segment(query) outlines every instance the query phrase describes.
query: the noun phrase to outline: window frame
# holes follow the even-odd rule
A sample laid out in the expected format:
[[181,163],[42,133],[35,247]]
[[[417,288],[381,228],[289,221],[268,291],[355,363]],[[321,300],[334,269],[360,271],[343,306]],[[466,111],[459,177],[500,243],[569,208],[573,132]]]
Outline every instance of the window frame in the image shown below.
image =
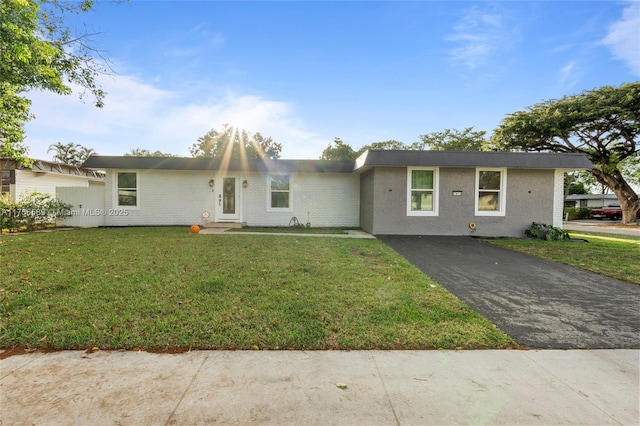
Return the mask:
[[[407,197],[406,212],[407,216],[439,216],[439,167],[407,167]],[[423,192],[431,191],[433,195],[433,210],[412,210],[412,192],[416,190],[412,188],[412,175],[413,171],[433,171],[433,187],[431,190],[421,189],[416,189]]]
[[[15,171],[7,169],[0,169],[0,194],[11,194],[11,185],[15,183]],[[2,175],[6,173],[8,177],[4,178]],[[6,191],[2,188],[6,186]]]
[[[272,212],[291,212],[293,203],[293,193],[292,189],[293,175],[289,173],[267,173],[266,185],[267,195],[266,206],[266,210]],[[272,195],[274,192],[283,193],[288,193],[288,207],[272,207]],[[288,177],[288,189],[284,190],[276,189],[272,189],[272,182],[274,177]]]
[[[475,216],[505,216],[506,212],[506,197],[507,175],[507,168],[477,167],[475,175],[475,187],[474,191],[475,203]],[[484,189],[479,188],[480,180],[480,172],[491,171],[500,172],[500,190]],[[479,196],[481,191],[484,192],[494,192],[498,193],[499,210],[480,210],[479,205]]]
[[[134,170],[117,170],[114,174],[114,201],[113,205],[118,208],[125,209],[140,209],[140,175],[138,171]],[[120,205],[119,193],[120,189],[128,189],[130,190],[134,188],[120,188],[118,182],[119,174],[123,174],[128,173],[135,174],[136,178],[136,184],[135,188],[136,196],[136,205]]]

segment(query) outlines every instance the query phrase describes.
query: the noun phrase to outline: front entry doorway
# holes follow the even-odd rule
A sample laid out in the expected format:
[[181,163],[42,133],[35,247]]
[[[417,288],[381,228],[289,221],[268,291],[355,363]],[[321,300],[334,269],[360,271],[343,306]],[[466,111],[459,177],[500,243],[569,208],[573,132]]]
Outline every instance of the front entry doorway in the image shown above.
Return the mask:
[[238,176],[230,175],[221,175],[216,180],[216,198],[216,221],[236,221],[240,219],[239,204],[239,192],[238,188],[239,184],[239,180]]

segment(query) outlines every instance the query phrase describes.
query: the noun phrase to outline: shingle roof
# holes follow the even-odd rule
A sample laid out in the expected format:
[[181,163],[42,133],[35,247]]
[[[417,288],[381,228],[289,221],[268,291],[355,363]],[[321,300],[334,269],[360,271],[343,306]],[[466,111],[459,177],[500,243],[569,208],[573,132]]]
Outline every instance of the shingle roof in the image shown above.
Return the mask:
[[569,153],[536,153],[449,151],[370,150],[364,153],[356,161],[259,159],[245,160],[234,159],[224,163],[221,159],[205,158],[162,157],[99,156],[93,155],[81,166],[86,169],[146,169],[169,170],[216,170],[239,171],[270,171],[274,172],[341,173],[362,172],[374,167],[418,167],[422,166],[453,167],[499,167],[533,169],[585,169],[594,167],[585,155]]
[[93,169],[146,169],[169,170],[212,170],[245,171],[301,172],[318,173],[353,173],[355,161],[304,160],[283,160],[255,159],[242,161],[234,159],[226,163],[219,159],[207,158],[161,157],[100,156],[93,155],[84,162],[83,167]]
[[356,171],[361,172],[374,167],[414,167],[427,166],[450,167],[499,167],[533,169],[585,169],[594,167],[584,154],[564,153],[538,153],[504,152],[449,151],[381,150],[371,150],[362,154],[356,161]]

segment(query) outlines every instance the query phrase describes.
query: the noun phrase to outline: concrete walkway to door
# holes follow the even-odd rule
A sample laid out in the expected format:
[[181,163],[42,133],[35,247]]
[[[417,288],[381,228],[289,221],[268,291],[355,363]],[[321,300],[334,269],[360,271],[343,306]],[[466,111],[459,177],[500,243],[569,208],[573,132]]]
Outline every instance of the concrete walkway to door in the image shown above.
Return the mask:
[[640,286],[601,276],[593,273],[503,248],[469,237],[419,236],[382,236],[378,237],[426,274],[463,300],[522,345],[532,348],[581,349],[635,349],[640,348]]

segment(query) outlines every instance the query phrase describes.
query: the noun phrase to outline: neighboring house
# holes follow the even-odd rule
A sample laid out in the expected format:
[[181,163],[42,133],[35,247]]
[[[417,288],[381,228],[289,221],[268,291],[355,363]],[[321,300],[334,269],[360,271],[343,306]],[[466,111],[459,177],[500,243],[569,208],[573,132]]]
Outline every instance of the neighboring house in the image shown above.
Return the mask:
[[0,195],[8,194],[11,201],[19,201],[21,196],[27,192],[37,192],[47,194],[55,198],[57,187],[79,187],[104,186],[104,174],[93,170],[75,166],[42,160],[35,160],[31,167],[24,167],[14,159],[1,157],[0,162]]
[[581,154],[420,151],[367,151],[355,161],[291,160],[233,160],[226,163],[218,159],[91,156],[82,166],[86,168],[106,171],[103,213],[100,226],[152,225],[182,225],[232,222],[255,226],[287,226],[293,217],[314,227],[358,227],[374,235],[385,234],[511,236],[520,236],[533,221],[562,226],[564,171],[591,168],[592,164]]
[[615,194],[570,194],[565,199],[565,207],[584,208],[596,208],[608,206],[611,204],[619,205],[619,201]]

